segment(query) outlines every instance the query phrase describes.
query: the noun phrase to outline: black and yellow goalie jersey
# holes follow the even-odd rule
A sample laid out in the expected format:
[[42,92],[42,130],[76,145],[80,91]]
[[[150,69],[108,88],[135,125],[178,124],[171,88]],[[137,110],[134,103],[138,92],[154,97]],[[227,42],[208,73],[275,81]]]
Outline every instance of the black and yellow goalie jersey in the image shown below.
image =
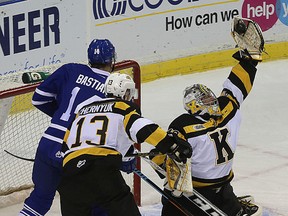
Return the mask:
[[210,118],[210,120],[206,121],[200,117],[191,115],[187,113],[181,115],[174,120],[169,127],[179,131],[186,139],[191,144],[193,152],[192,157],[192,178],[194,187],[217,187],[229,181],[233,178],[232,165],[240,128],[241,117],[239,109],[241,105],[251,90],[254,80],[256,72],[256,69],[254,65],[248,62],[241,62],[233,67],[231,72],[223,85],[223,90],[220,97],[218,97],[219,105],[221,110],[222,116],[221,118],[215,119]]

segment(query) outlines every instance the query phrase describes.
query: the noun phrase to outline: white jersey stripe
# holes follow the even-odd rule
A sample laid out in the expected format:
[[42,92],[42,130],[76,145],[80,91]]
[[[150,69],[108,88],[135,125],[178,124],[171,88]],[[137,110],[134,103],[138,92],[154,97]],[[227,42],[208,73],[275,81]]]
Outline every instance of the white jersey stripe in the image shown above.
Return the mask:
[[32,103],[34,106],[41,105],[52,102],[52,100],[46,101],[36,101],[32,100]]
[[59,138],[52,136],[48,134],[44,133],[43,136],[44,137],[48,139],[59,143],[62,144],[63,140]]
[[62,131],[66,132],[67,128],[57,124],[51,123],[50,126],[52,128],[58,129]]
[[46,92],[43,91],[38,89],[37,87],[35,91],[35,92],[40,95],[48,97],[52,97],[56,98],[57,95],[52,93]]
[[42,216],[42,215],[33,209],[29,206],[25,204],[24,205],[24,209],[25,209],[30,212],[31,212],[36,216]]
[[227,78],[223,85],[223,88],[225,88],[231,91],[231,93],[232,91],[235,98],[236,96],[236,98],[240,105],[241,103],[242,105],[243,100],[244,102],[244,98],[243,94],[240,89],[236,86],[228,79]]
[[136,142],[137,142],[137,138],[136,136],[138,131],[145,126],[150,124],[154,124],[155,123],[150,120],[145,118],[140,118],[136,120],[132,125],[130,129],[130,135],[132,139]]

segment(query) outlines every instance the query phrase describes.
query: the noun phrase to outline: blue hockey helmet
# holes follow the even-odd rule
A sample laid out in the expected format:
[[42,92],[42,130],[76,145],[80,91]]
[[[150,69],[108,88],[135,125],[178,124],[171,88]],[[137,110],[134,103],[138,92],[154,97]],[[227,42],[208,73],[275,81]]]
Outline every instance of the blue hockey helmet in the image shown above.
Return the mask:
[[89,64],[93,65],[94,64],[107,64],[111,63],[115,61],[115,48],[111,42],[107,39],[94,39],[90,44],[87,51],[88,53],[88,58]]

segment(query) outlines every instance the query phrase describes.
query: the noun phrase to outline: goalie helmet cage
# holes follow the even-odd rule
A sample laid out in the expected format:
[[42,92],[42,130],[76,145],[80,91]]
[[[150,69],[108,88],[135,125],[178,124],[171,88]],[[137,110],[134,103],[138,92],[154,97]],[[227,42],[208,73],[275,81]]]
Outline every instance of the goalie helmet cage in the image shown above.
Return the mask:
[[[0,151],[1,161],[0,168],[1,172],[0,179],[0,207],[11,205],[23,201],[25,197],[29,194],[30,190],[33,186],[32,179],[32,171],[33,163],[16,158],[4,152],[6,150],[21,157],[28,158],[34,158],[38,143],[44,131],[48,126],[50,122],[50,117],[33,107],[31,100],[34,90],[41,83],[27,84],[23,84],[21,80],[22,74],[28,71],[24,71],[9,75],[0,76],[0,88],[2,88],[0,92]],[[136,61],[130,60],[115,63],[114,71],[129,73],[134,79],[138,93],[138,97],[133,101],[141,106],[141,81],[140,66]],[[134,194],[135,200],[138,206],[141,206],[141,182],[139,177],[135,174],[128,174],[123,173],[124,178]],[[29,71],[53,71],[62,64],[56,66],[46,66]],[[137,157],[137,169],[141,170],[141,162],[140,157]],[[140,151],[140,145],[135,143],[135,147]],[[5,90],[2,90],[4,85]],[[28,191],[25,193],[22,191]]]

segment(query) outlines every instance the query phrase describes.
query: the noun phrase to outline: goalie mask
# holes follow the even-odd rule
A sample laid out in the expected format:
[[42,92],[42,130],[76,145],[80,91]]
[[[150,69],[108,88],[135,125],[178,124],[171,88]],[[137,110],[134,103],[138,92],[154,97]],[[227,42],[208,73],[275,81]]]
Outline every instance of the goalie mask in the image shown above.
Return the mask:
[[113,63],[115,62],[116,55],[115,50],[115,48],[111,42],[107,39],[94,39],[90,44],[87,51],[88,55],[88,60],[90,65],[97,64],[104,64],[102,65]]
[[195,84],[192,86],[187,87],[184,91],[184,100],[183,98],[184,109],[188,111],[190,114],[194,115],[198,115],[204,118],[204,119],[208,119],[211,117],[219,117],[222,115],[221,114],[218,101],[216,96],[215,95],[209,88],[204,85],[200,84]]
[[129,101],[133,98],[135,97],[135,84],[131,76],[130,76],[126,74],[116,73],[116,72],[110,74],[105,83],[105,85],[104,90],[107,97],[112,96],[120,98],[124,100],[128,100]]

